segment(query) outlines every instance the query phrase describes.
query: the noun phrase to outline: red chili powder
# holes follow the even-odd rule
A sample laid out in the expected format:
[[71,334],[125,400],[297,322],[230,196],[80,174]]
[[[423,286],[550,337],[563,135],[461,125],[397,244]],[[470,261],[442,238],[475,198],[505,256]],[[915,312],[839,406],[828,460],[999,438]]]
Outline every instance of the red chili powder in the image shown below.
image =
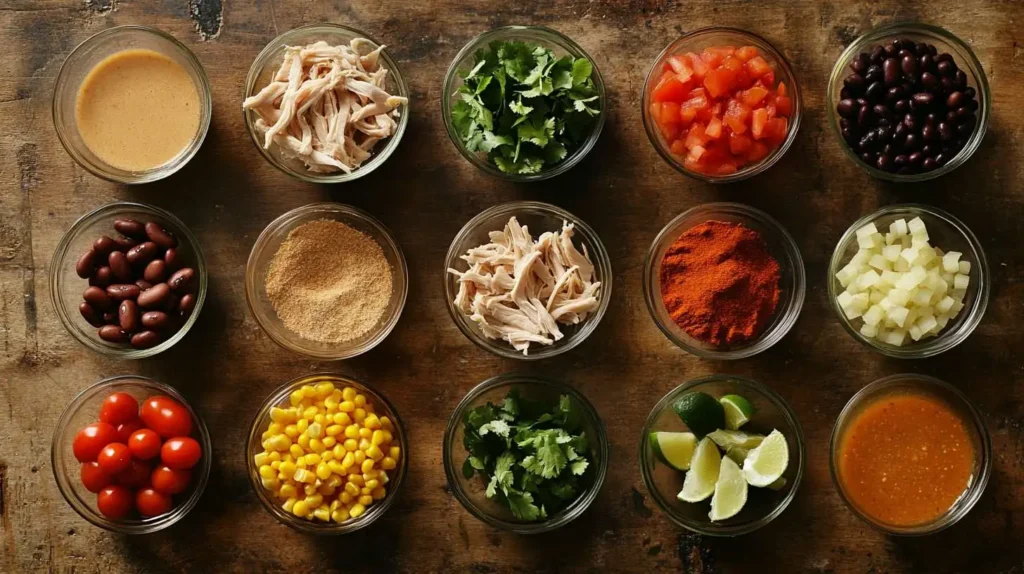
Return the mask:
[[716,346],[728,346],[746,342],[758,336],[772,318],[780,299],[780,267],[759,233],[741,224],[711,220],[686,230],[668,249],[661,262],[660,280],[663,303],[676,324],[692,337]]

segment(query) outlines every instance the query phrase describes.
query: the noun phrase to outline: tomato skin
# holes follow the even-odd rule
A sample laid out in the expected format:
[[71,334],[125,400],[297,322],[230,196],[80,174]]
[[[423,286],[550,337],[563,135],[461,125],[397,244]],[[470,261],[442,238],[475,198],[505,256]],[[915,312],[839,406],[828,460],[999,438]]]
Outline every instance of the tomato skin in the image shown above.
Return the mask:
[[117,434],[116,430],[112,425],[102,422],[98,422],[86,426],[78,432],[73,442],[73,453],[77,460],[81,462],[89,462],[96,461],[101,450],[108,444],[117,440]]
[[138,402],[132,395],[122,392],[118,392],[110,395],[104,400],[101,406],[99,414],[100,421],[116,426],[120,424],[132,421],[138,418],[139,408]]
[[131,492],[128,488],[118,485],[110,485],[102,489],[97,495],[97,505],[100,512],[106,517],[113,520],[118,520],[128,516],[132,509],[133,505],[133,497]]
[[127,444],[131,452],[133,457],[143,460],[149,460],[159,455],[162,446],[160,438],[158,434],[152,430],[143,428],[134,432],[129,439]]
[[142,516],[157,516],[169,512],[173,507],[173,503],[170,496],[159,492],[151,488],[145,488],[138,491],[135,497],[135,507]]
[[98,456],[97,461],[100,467],[111,474],[116,475],[128,469],[131,464],[132,460],[131,454],[127,446],[121,443],[114,442],[105,446]]
[[187,436],[191,434],[192,428],[192,419],[188,410],[178,402],[166,396],[154,396],[145,400],[141,409],[141,418],[145,425],[157,433],[160,437],[165,439],[177,436]]
[[149,463],[137,460],[131,460],[129,467],[117,475],[115,479],[118,484],[131,488],[140,488],[149,484],[152,467]]
[[178,494],[185,491],[188,487],[190,483],[192,474],[190,469],[175,469],[165,466],[158,466],[152,473],[150,477],[152,488],[157,491],[169,495]]
[[98,493],[105,487],[113,482],[113,477],[96,462],[88,462],[81,465],[80,474],[81,482],[89,492]]
[[179,470],[192,468],[200,459],[202,454],[201,449],[198,442],[189,437],[178,437],[167,440],[161,448],[161,459],[162,463],[172,469]]
[[116,426],[117,432],[117,442],[128,444],[132,434],[145,427],[140,419],[135,419],[135,420],[120,424]]

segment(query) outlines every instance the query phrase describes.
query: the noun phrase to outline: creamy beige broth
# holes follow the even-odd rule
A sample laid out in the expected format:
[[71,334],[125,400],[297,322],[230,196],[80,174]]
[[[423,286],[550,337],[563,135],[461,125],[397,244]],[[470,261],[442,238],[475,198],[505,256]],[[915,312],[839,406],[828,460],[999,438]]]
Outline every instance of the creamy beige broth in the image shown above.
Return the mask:
[[76,119],[78,130],[85,144],[99,159],[113,167],[128,171],[142,171],[156,168],[170,161],[189,145],[198,130],[200,119],[199,95],[195,83],[181,65],[169,57],[149,49],[132,49],[113,54],[96,65],[81,84],[76,101]]

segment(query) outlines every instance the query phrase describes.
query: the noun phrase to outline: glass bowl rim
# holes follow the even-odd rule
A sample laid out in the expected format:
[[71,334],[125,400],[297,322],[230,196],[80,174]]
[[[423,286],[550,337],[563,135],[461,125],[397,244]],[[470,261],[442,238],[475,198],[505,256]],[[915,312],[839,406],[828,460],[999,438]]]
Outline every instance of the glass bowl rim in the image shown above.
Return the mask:
[[[556,356],[573,349],[587,340],[596,329],[603,318],[610,304],[613,274],[610,257],[599,236],[586,222],[568,211],[549,203],[525,200],[502,203],[483,210],[468,221],[453,238],[445,257],[445,267],[442,279],[447,308],[450,316],[463,335],[477,346],[499,357],[524,361],[536,361]],[[451,289],[451,279],[447,270],[450,264],[460,261],[461,251],[456,251],[458,245],[470,235],[481,228],[484,221],[503,213],[513,215],[524,210],[533,210],[568,221],[581,231],[580,235],[586,242],[595,270],[600,272],[601,292],[597,310],[570,336],[565,338],[566,343],[558,342],[545,347],[536,347],[536,352],[526,355],[515,350],[504,341],[486,339],[464,319],[463,315],[454,305],[454,293]]]
[[[965,341],[979,325],[987,309],[991,290],[989,279],[990,271],[981,242],[963,222],[948,212],[932,206],[915,203],[904,203],[885,206],[856,220],[843,234],[838,241],[829,262],[826,279],[829,303],[844,329],[856,340],[868,347],[886,356],[903,359],[919,359],[931,357],[950,350]],[[977,255],[977,261],[972,262],[972,281],[969,285],[969,290],[976,290],[976,297],[973,307],[962,310],[968,312],[960,329],[951,337],[953,331],[943,330],[937,336],[902,347],[896,347],[868,339],[852,326],[839,306],[836,298],[840,292],[835,274],[840,269],[851,239],[855,238],[856,230],[867,224],[896,212],[904,210],[921,213],[938,220],[958,232]]]
[[[847,509],[874,529],[890,535],[912,537],[934,534],[956,524],[971,511],[983,494],[991,477],[992,467],[991,437],[980,412],[962,391],[950,384],[933,376],[916,373],[902,373],[882,377],[861,388],[846,402],[834,425],[829,437],[829,469],[834,488]],[[977,454],[983,459],[979,466],[979,477],[967,487],[961,496],[965,503],[952,514],[949,510],[931,523],[903,528],[889,526],[874,520],[858,510],[844,493],[836,465],[836,460],[839,440],[837,435],[841,425],[852,415],[853,411],[876,393],[902,382],[907,382],[916,387],[938,387],[952,394],[970,416],[973,430],[978,437],[982,452]]]
[[[247,307],[262,331],[277,345],[294,353],[318,360],[333,361],[348,359],[361,355],[373,349],[386,339],[397,325],[407,301],[409,286],[409,273],[406,259],[400,245],[388,227],[371,214],[351,205],[335,202],[315,202],[292,209],[275,218],[261,232],[254,243],[246,262],[245,275],[245,291]],[[255,263],[257,256],[263,252],[272,237],[296,228],[295,221],[308,213],[322,211],[344,214],[369,225],[378,232],[385,242],[371,237],[383,250],[392,250],[399,264],[392,270],[393,290],[392,298],[396,303],[396,310],[381,327],[377,334],[360,346],[347,349],[343,352],[323,353],[312,353],[307,349],[298,348],[287,341],[281,340],[265,326],[265,318],[254,303],[256,275]]]
[[[783,339],[797,322],[806,298],[806,270],[802,255],[796,242],[782,224],[764,211],[745,204],[734,202],[708,202],[691,207],[670,220],[659,232],[649,247],[645,257],[643,277],[643,291],[647,308],[652,319],[661,332],[676,346],[688,353],[704,359],[719,360],[735,360],[751,357],[767,350]],[[661,296],[654,291],[659,287],[652,277],[655,267],[661,263],[654,259],[660,243],[688,217],[706,212],[711,212],[705,222],[714,218],[712,214],[719,211],[735,212],[764,224],[777,232],[784,248],[795,264],[792,269],[793,295],[785,308],[777,308],[776,314],[781,313],[779,321],[770,329],[765,330],[752,342],[739,348],[727,350],[703,349],[692,345],[676,336],[669,327],[659,320],[656,307],[661,301]]]
[[[606,478],[609,454],[609,443],[606,428],[596,408],[582,393],[567,383],[551,378],[513,371],[491,377],[474,386],[459,402],[448,417],[442,445],[442,459],[448,488],[465,510],[477,519],[499,530],[528,535],[550,532],[571,522],[584,513],[596,499]],[[462,489],[459,482],[452,444],[463,414],[470,405],[488,391],[512,386],[548,388],[572,397],[593,425],[596,435],[591,438],[599,454],[594,481],[569,506],[544,521],[534,522],[513,522],[500,519],[479,508]]]

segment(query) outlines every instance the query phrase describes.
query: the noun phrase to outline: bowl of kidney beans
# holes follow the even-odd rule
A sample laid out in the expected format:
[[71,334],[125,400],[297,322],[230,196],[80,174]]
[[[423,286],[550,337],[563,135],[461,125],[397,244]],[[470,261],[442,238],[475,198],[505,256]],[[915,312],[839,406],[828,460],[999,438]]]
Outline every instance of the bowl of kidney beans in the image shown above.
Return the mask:
[[211,447],[209,434],[202,420],[175,389],[153,380],[137,376],[117,376],[95,383],[77,396],[66,408],[56,426],[51,449],[52,468],[59,490],[76,512],[93,524],[120,533],[137,534],[157,531],[177,522],[195,506],[206,485],[211,467]]
[[987,81],[982,66],[968,46],[946,30],[929,25],[913,23],[888,26],[874,30],[854,41],[839,58],[833,70],[828,90],[828,101],[832,105],[831,123],[843,143],[843,149],[873,176],[894,181],[923,181],[943,175],[963,164],[980,145],[989,121],[990,98]]
[[74,223],[58,245],[50,267],[51,299],[63,324],[76,339],[96,351],[125,358],[140,358],[153,355],[169,348],[185,335],[197,318],[206,296],[207,282],[204,258],[196,240],[180,220],[170,213],[155,207],[141,204],[120,202],[103,206],[87,214]]

